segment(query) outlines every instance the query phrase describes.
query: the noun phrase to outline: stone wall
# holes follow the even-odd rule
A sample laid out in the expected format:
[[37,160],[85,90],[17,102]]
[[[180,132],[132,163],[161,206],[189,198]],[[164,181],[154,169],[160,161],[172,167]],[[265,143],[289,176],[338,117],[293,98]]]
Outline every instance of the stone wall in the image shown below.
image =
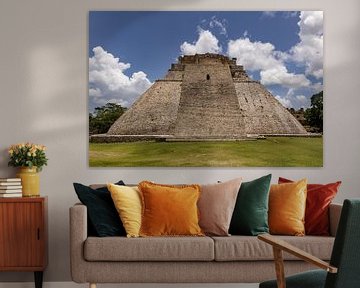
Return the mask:
[[111,127],[108,132],[108,134],[117,135],[158,135],[169,134],[173,129],[177,114],[179,104],[181,85],[181,81],[156,81],[133,105],[130,109],[123,114]]
[[234,83],[240,107],[244,115],[245,129],[247,134],[305,134],[306,131],[303,127],[275,98],[271,93],[267,91],[265,87],[256,81],[245,81],[243,82],[236,82]]

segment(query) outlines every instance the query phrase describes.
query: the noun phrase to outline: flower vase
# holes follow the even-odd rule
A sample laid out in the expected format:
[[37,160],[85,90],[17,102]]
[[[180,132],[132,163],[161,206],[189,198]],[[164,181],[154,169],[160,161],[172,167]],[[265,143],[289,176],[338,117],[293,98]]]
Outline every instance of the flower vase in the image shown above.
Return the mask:
[[39,174],[37,171],[37,167],[32,166],[34,167],[20,167],[18,173],[17,172],[17,177],[21,178],[22,188],[22,196],[25,197],[36,197],[40,196]]

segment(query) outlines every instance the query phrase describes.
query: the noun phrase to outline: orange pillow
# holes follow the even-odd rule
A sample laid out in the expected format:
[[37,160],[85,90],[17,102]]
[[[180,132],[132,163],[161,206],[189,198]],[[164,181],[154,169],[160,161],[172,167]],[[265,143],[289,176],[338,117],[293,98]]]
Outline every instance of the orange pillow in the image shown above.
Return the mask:
[[[341,183],[341,180],[334,183],[324,184],[307,184],[307,198],[306,202],[305,223],[305,231],[306,235],[310,235],[329,236],[330,225],[329,220],[329,207],[336,194]],[[293,181],[285,178],[279,177],[278,184],[294,182]]]
[[304,222],[306,204],[307,188],[307,179],[303,179],[297,182],[281,184],[275,184],[271,185],[269,197],[269,225],[270,233],[274,234],[304,236],[305,232]]
[[191,235],[200,236],[204,236],[198,223],[199,221],[197,204],[200,194],[200,185],[191,185],[177,186],[156,184],[148,181],[142,181],[138,186],[141,192],[142,202],[142,222],[140,230],[140,236],[172,236],[176,235],[181,236],[186,236]]

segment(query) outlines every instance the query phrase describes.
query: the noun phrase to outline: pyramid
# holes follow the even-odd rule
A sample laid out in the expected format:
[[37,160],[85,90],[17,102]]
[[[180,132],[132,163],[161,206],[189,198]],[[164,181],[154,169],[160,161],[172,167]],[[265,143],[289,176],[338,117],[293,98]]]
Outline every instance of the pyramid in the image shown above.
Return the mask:
[[241,65],[236,65],[236,58],[231,59],[223,55],[206,53],[206,54],[187,55],[179,57],[178,62],[173,64],[164,78],[156,81],[110,128],[106,135],[151,137],[158,138],[194,139],[240,139],[250,135],[284,135],[307,134],[306,130],[275,98],[259,81],[252,80]]

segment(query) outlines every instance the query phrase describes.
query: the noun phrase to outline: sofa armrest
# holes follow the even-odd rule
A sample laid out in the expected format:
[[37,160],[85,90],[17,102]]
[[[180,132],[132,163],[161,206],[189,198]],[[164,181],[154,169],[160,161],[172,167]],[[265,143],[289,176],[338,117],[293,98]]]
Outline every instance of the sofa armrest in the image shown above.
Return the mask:
[[86,278],[86,265],[85,260],[83,254],[83,246],[84,242],[87,238],[87,206],[80,204],[76,204],[69,209],[70,225],[70,260],[71,274],[73,281],[80,283],[85,282]]
[[329,212],[330,230],[330,235],[334,237],[336,236],[336,234],[340,218],[342,208],[342,204],[331,203],[329,208]]

